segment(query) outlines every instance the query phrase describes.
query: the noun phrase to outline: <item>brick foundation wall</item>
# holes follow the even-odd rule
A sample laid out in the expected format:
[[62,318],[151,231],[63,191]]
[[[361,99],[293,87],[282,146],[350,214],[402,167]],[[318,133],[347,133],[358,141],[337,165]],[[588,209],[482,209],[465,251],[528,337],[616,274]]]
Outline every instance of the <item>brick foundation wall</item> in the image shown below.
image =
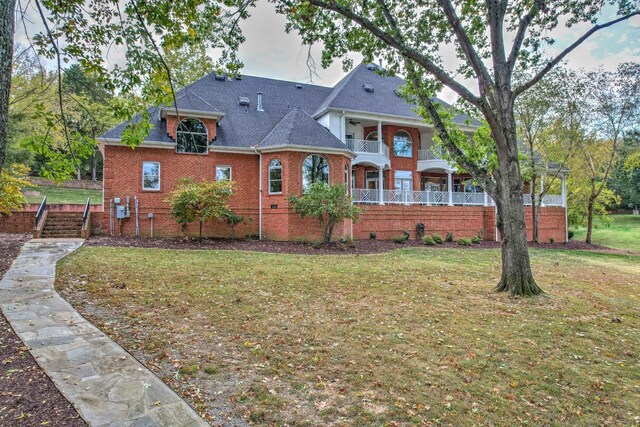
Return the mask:
[[[416,223],[425,223],[425,234],[437,233],[444,237],[450,232],[454,234],[454,238],[469,237],[481,235],[484,240],[495,240],[495,208],[479,206],[438,206],[370,205],[364,207],[365,211],[358,222],[353,225],[354,240],[368,239],[371,232],[375,232],[378,239],[390,239],[401,234],[403,230],[408,231],[413,240],[416,236]],[[557,242],[565,242],[565,224],[564,207],[544,207],[541,212],[540,225],[540,241],[548,241],[551,237]],[[526,207],[528,240],[532,240],[531,223],[531,209]]]
[[0,232],[5,233],[25,233],[33,231],[35,221],[36,211],[23,211],[19,212],[15,212],[9,216],[0,216]]

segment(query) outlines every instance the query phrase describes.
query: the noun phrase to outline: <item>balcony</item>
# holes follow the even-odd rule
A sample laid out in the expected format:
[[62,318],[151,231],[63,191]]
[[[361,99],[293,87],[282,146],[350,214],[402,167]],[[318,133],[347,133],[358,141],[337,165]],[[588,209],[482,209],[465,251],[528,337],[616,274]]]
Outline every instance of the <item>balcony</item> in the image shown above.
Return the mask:
[[[362,189],[352,188],[352,199],[353,203],[366,204],[395,204],[418,205],[447,205],[470,206],[493,206],[494,202],[489,195],[483,192],[478,193],[464,192],[430,191],[388,190],[384,190],[381,192],[377,189]],[[564,207],[563,195],[544,195],[542,206],[549,206]],[[526,206],[531,205],[531,196],[528,194],[523,194],[523,204]],[[379,202],[382,195],[382,203]]]
[[380,141],[363,140],[355,139],[346,139],[346,144],[349,149],[354,152],[358,156],[352,161],[352,165],[363,164],[373,165],[379,167],[389,167],[390,163],[389,147]]
[[447,161],[442,154],[441,150],[436,147],[430,147],[430,148],[418,150],[418,160],[417,171],[425,171],[431,169],[452,170],[456,170],[455,166]]

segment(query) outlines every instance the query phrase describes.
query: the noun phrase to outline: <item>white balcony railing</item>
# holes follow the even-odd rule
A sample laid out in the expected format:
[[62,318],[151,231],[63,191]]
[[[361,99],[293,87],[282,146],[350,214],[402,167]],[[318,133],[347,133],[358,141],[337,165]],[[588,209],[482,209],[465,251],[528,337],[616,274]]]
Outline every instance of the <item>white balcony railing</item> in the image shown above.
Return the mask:
[[349,149],[357,154],[381,154],[388,158],[389,158],[389,148],[385,144],[378,141],[363,140],[355,139],[346,139],[346,144]]
[[429,160],[443,160],[443,156],[438,149],[430,148],[426,149],[422,149],[418,150],[418,160],[426,161]]
[[[382,190],[382,200],[383,204],[406,204],[429,205],[449,205],[449,193],[445,191],[420,191],[398,190]],[[451,202],[454,205],[471,206],[493,206],[494,202],[488,194],[479,193],[451,192]],[[352,188],[352,200],[354,203],[375,204],[379,204],[380,200],[380,191],[377,189],[362,189]],[[543,199],[543,206],[563,206],[562,195],[546,195]],[[528,194],[523,194],[523,202],[525,206],[531,205],[531,196]]]

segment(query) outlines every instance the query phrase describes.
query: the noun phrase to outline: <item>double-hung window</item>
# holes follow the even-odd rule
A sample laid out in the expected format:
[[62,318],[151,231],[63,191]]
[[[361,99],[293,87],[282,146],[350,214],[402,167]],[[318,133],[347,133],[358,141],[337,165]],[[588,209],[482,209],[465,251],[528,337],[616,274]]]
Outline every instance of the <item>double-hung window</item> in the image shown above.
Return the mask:
[[278,194],[282,193],[282,163],[277,159],[273,159],[269,162],[268,169],[268,176],[269,190],[269,194]]
[[142,189],[146,191],[160,191],[160,163],[156,162],[144,161],[142,169]]

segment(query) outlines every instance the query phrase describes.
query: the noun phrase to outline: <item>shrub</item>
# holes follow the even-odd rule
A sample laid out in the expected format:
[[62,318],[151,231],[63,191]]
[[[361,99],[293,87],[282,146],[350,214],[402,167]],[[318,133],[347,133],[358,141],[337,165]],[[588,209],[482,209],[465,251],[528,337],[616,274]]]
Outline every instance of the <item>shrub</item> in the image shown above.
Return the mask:
[[339,246],[340,246],[344,249],[348,248],[352,248],[356,246],[355,245],[354,242],[352,238],[348,236],[342,236],[339,240]]
[[247,222],[252,220],[250,218],[248,219],[243,216],[237,214],[232,210],[230,209],[222,215],[222,217],[229,227],[232,239],[236,237],[235,232],[236,225]]
[[403,244],[408,240],[409,236],[409,235],[405,230],[402,235],[397,236],[393,238],[393,241],[396,243]]
[[556,240],[552,237],[549,238],[549,243],[553,244],[555,241]]
[[575,233],[574,230],[568,230],[568,238],[571,239],[573,238]]
[[424,236],[422,240],[425,245],[434,246],[436,243],[432,236],[426,235],[428,236]]
[[293,212],[299,215],[303,218],[309,216],[317,219],[323,234],[323,241],[328,244],[331,240],[334,227],[341,221],[345,219],[352,219],[355,223],[358,219],[361,211],[357,206],[353,205],[345,190],[345,186],[342,184],[331,185],[318,181],[313,183],[301,196],[292,195],[288,196],[288,200],[291,205]]
[[452,242],[454,241],[454,237],[453,233],[449,232],[450,233],[447,233],[445,240],[447,242]]
[[376,240],[377,236],[377,233],[375,232],[370,232],[369,235],[370,240]]
[[480,244],[482,240],[479,236],[474,236],[470,239],[473,244]]
[[443,242],[443,238],[438,234],[432,234],[431,237],[435,243],[440,244],[444,243]]
[[472,242],[472,240],[468,238],[461,238],[456,242],[460,245],[465,246],[471,246]]
[[180,178],[176,187],[165,200],[169,204],[171,209],[169,213],[183,229],[186,224],[197,221],[199,224],[199,238],[202,239],[202,232],[203,224],[213,218],[221,218],[230,211],[228,205],[230,197],[234,194],[235,184],[231,181],[224,180],[210,181],[204,180],[200,181],[196,181],[190,178]]

